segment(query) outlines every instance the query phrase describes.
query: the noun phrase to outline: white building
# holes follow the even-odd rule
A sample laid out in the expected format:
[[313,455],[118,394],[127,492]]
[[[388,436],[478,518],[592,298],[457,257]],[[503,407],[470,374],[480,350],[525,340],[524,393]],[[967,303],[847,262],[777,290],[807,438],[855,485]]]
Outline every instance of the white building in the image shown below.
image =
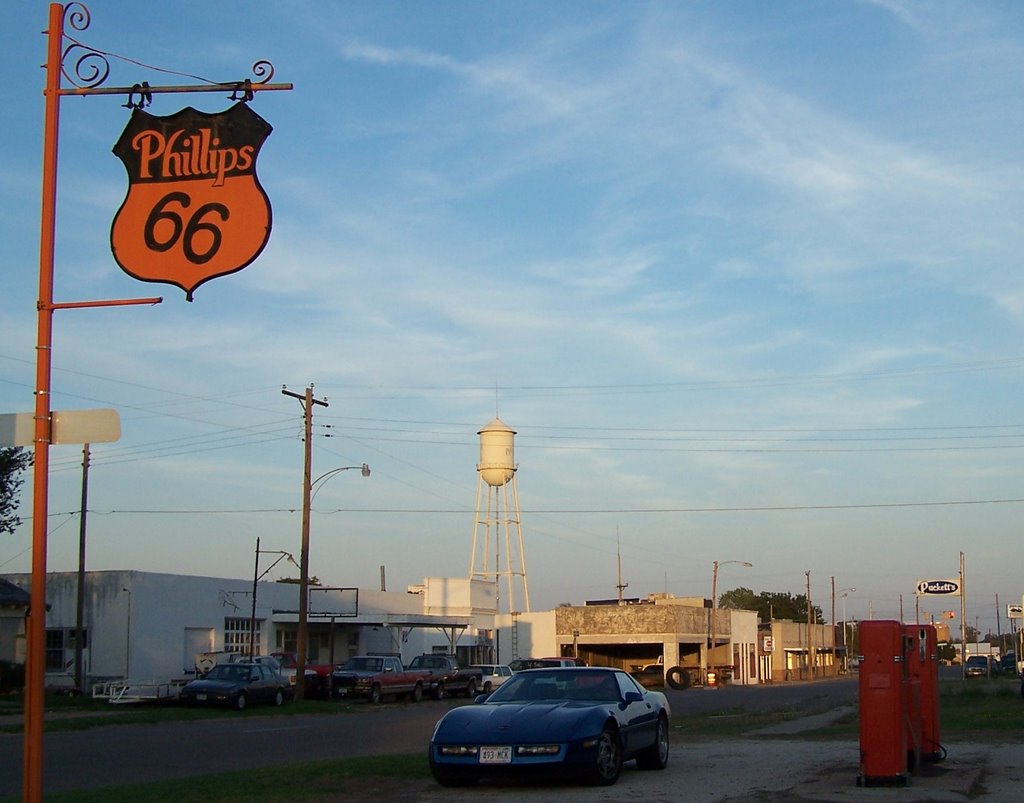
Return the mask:
[[[354,655],[372,653],[398,655],[405,664],[423,652],[455,653],[462,664],[508,662],[514,658],[578,655],[588,662],[631,669],[661,661],[666,669],[679,665],[701,678],[708,670],[710,615],[717,617],[715,663],[734,667],[733,683],[758,683],[756,614],[747,611],[709,610],[703,602],[657,595],[645,605],[562,607],[552,611],[497,615],[495,581],[476,578],[428,578],[405,593],[312,585],[309,598],[307,663],[335,665]],[[197,673],[197,656],[210,652],[265,653],[296,650],[299,584],[291,582],[257,582],[249,580],[130,571],[98,571],[85,574],[83,666],[86,685],[125,677],[140,682],[189,678]],[[69,572],[47,575],[46,655],[47,685],[74,686],[78,574]],[[4,580],[30,591],[31,575],[4,575]],[[24,644],[13,644],[13,660],[25,655]]]
[[[297,635],[299,586],[293,583],[259,582],[255,588],[251,580],[176,575],[135,571],[99,571],[85,575],[83,667],[89,681],[118,678],[165,680],[195,675],[197,655],[209,652],[249,652],[251,646],[255,654],[294,650]],[[399,654],[405,662],[423,652],[455,650],[462,661],[483,660],[480,647],[487,647],[486,633],[493,620],[493,584],[478,581],[429,578],[408,593],[372,591],[367,589],[311,587],[308,620],[308,663],[334,663],[360,653]],[[47,574],[46,665],[49,686],[70,683],[74,673],[78,573]],[[5,575],[7,581],[30,592],[31,574]],[[14,654],[24,656],[24,645],[15,645]]]

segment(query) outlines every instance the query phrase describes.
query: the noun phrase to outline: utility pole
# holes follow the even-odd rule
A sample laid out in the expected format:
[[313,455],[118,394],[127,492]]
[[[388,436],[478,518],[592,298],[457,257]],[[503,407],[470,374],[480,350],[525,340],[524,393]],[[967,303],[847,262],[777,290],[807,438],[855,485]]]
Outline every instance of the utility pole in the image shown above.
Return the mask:
[[961,551],[959,557],[960,570],[959,568],[961,610],[961,679],[966,680],[966,669],[967,647],[966,637],[967,617],[965,586],[965,553]]
[[314,405],[329,406],[326,400],[314,399],[312,382],[301,395],[282,387],[282,394],[298,399],[302,403],[304,414],[304,463],[303,500],[301,533],[299,617],[296,644],[295,700],[301,702],[304,698],[305,671],[307,654],[308,628],[309,550],[310,513],[311,503],[311,461],[312,414]]
[[805,571],[806,579],[807,620],[807,656],[809,672],[809,678],[814,678],[814,663],[812,629],[812,607],[810,589],[810,570]]
[[621,561],[621,552],[619,538],[617,532],[617,579],[618,605],[625,605],[623,593],[629,584],[623,582],[622,578]]
[[837,655],[837,646],[835,620],[835,578],[833,574],[831,577],[831,616],[830,621],[832,636],[832,649],[833,663]]
[[83,448],[83,463],[80,518],[79,559],[77,590],[75,645],[75,688],[79,694],[84,693],[85,674],[83,664],[83,648],[86,550],[88,482],[89,456],[90,458],[89,443],[84,443]]

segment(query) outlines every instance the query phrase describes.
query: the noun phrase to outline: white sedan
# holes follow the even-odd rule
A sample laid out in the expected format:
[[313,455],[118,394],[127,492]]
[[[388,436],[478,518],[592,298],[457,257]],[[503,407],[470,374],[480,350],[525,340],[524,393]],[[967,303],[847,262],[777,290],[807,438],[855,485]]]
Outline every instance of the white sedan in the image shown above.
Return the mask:
[[472,666],[473,669],[480,669],[482,673],[480,684],[480,689],[482,693],[486,694],[512,677],[513,673],[509,666],[505,665],[489,665],[481,664]]

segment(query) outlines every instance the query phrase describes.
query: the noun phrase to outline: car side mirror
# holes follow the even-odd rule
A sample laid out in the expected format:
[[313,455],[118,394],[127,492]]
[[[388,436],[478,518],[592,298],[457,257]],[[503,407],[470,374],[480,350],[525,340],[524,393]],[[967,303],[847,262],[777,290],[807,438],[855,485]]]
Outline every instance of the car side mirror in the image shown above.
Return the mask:
[[485,694],[480,694],[474,697],[474,704],[480,704],[485,702],[489,697],[491,693],[483,693]]
[[255,681],[259,680],[260,677],[258,673],[254,672],[249,676],[249,681]]
[[627,691],[624,695],[624,701],[627,703],[641,702],[643,699],[643,695],[638,692],[634,691]]

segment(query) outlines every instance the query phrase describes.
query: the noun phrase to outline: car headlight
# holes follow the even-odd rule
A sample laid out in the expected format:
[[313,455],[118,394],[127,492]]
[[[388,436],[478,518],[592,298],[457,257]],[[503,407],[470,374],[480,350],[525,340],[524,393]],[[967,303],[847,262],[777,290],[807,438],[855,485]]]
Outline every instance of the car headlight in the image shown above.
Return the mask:
[[520,756],[533,756],[556,755],[561,751],[559,745],[552,744],[550,745],[524,745],[516,747],[516,754]]
[[440,754],[447,756],[476,756],[479,751],[479,747],[475,746],[455,745],[441,745],[439,749]]

